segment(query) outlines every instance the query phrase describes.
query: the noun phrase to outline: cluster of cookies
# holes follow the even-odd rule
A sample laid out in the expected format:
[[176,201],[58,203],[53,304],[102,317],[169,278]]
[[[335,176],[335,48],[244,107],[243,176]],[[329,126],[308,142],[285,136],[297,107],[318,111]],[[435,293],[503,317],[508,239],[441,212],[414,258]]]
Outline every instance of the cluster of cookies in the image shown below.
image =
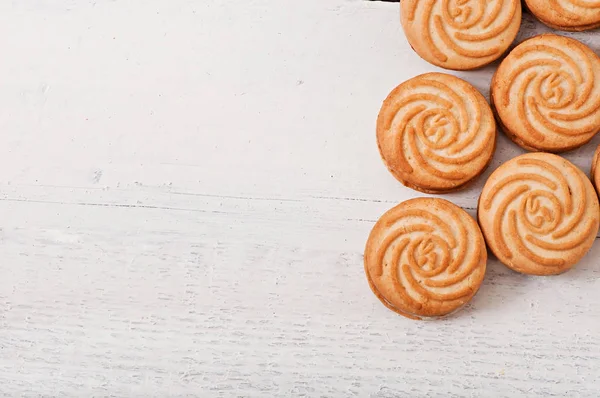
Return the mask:
[[[385,306],[402,315],[417,319],[447,315],[461,307],[475,295],[485,275],[488,248],[505,265],[518,272],[534,275],[553,275],[567,271],[589,251],[597,235],[600,222],[600,208],[597,193],[587,176],[569,161],[555,154],[580,147],[600,131],[600,58],[584,44],[563,36],[545,34],[526,40],[515,47],[502,61],[491,81],[491,104],[470,84],[454,76],[442,73],[423,74],[400,84],[385,98],[377,122],[377,142],[382,159],[389,170],[404,185],[423,192],[439,194],[460,190],[482,173],[491,161],[496,145],[496,125],[517,144],[531,152],[507,161],[493,172],[485,184],[478,202],[478,223],[459,206],[438,198],[419,198],[403,202],[385,213],[372,228],[365,250],[365,271],[372,290]],[[447,69],[462,70],[478,68],[499,58],[509,49],[519,30],[522,10],[520,0],[402,0],[400,5],[402,26],[410,44],[421,57],[433,64]],[[600,26],[600,1],[576,0],[526,0],[527,7],[544,23],[562,30],[584,30]],[[600,146],[592,162],[592,181],[600,189]]]

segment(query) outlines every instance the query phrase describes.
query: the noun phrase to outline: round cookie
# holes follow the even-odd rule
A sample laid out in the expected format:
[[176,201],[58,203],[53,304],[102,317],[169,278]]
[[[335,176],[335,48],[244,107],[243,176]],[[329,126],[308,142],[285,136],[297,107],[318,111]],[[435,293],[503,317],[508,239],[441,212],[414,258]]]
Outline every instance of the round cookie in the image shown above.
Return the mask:
[[382,105],[377,122],[377,142],[382,159],[392,174],[406,186],[428,193],[442,193],[458,190],[482,173],[491,160],[494,152],[496,139],[496,127],[492,111],[485,99],[474,87],[457,77],[440,73],[429,73],[415,77],[401,84],[390,93]]
[[401,10],[401,22],[406,36],[412,48],[426,61],[446,69],[461,70],[476,69],[492,62],[500,57],[509,47],[514,40],[520,28],[522,12],[520,0],[500,0],[492,1],[470,0],[402,0],[400,4]]
[[591,183],[584,173],[564,158],[548,153],[527,153],[506,162],[494,171],[486,183],[479,199],[478,210],[478,219],[488,246],[500,261],[517,272],[534,275],[550,275],[565,272],[577,263],[590,249],[598,232],[600,211],[598,199]]
[[525,0],[528,9],[543,23],[555,29],[570,31],[582,31],[596,28],[600,26],[600,2],[587,0]]
[[487,254],[483,237],[475,220],[459,207],[445,200],[436,198],[418,198],[406,201],[387,211],[377,222],[371,232],[366,245],[364,259],[365,272],[371,289],[386,307],[404,316],[414,319],[419,319],[446,315],[460,308],[474,296],[482,283],[486,268]]
[[591,180],[595,188],[599,195],[600,195],[600,145],[596,148],[595,152],[593,156],[591,168]]
[[492,79],[491,88],[491,102],[501,128],[516,143],[526,149],[558,153],[576,148],[588,142],[600,129],[600,58],[589,48],[576,40],[551,34],[535,36],[521,43],[503,60]]

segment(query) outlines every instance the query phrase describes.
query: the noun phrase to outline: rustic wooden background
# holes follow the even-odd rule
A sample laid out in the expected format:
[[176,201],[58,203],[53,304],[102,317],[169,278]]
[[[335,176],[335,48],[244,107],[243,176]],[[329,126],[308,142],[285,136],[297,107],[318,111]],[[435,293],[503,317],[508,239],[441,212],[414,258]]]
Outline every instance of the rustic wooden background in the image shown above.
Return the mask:
[[[5,396],[232,397],[349,397],[517,397],[598,397],[600,386],[600,245],[596,245],[584,261],[563,276],[543,278],[518,275],[491,259],[483,288],[466,309],[443,321],[413,322],[385,310],[369,290],[362,269],[363,246],[374,221],[391,206],[419,194],[398,184],[384,167],[376,150],[374,124],[381,102],[393,87],[416,74],[437,70],[412,53],[399,25],[398,4],[357,0],[248,1],[216,0],[24,0],[0,2],[0,127],[0,393]],[[523,152],[501,135],[492,168],[467,191],[445,196],[472,212],[486,176],[503,161]],[[493,66],[474,72],[457,73],[487,94]],[[566,156],[587,172],[597,140]],[[520,39],[549,30],[525,15]],[[599,49],[598,31],[572,35]]]

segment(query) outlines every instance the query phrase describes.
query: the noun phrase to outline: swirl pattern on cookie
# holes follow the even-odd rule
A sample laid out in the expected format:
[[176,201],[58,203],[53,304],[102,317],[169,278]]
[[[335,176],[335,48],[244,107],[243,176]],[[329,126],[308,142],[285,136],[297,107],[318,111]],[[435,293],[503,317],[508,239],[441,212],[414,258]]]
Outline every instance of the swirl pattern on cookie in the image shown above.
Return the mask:
[[410,187],[426,192],[446,192],[458,189],[480,174],[490,162],[494,150],[496,129],[492,111],[483,96],[469,84],[453,76],[437,73],[431,73],[418,76],[402,84],[392,91],[382,105],[377,124],[377,139],[380,152],[387,167],[398,180]]
[[590,177],[591,175],[591,180],[598,194],[600,195],[600,144],[596,149],[592,159],[591,172]]
[[521,20],[521,5],[520,0],[402,0],[401,4],[401,22],[407,38],[414,50],[423,58],[433,64],[450,69],[462,70],[478,68],[491,62],[500,57],[508,48],[517,35]]
[[492,79],[491,92],[492,102],[504,131],[518,144],[529,150],[541,150],[551,152],[561,152],[581,146],[590,140],[600,129],[600,58],[590,49],[576,40],[560,36],[548,34],[534,37],[518,45],[503,61]]
[[404,202],[385,213],[375,225],[369,237],[365,252],[365,270],[372,290],[388,308],[408,317],[429,317],[445,315],[459,308],[472,298],[481,284],[485,272],[487,255],[482,234],[475,221],[464,210],[445,200],[433,198],[419,198]]
[[526,0],[527,5],[533,14],[544,23],[554,28],[563,30],[580,31],[597,28],[600,24],[600,1],[594,0]]
[[515,158],[505,163],[492,173],[485,185],[479,200],[478,218],[488,246],[500,261],[516,271],[528,274],[541,275],[557,274],[568,270],[584,256],[592,246],[598,231],[600,210],[597,197],[589,180],[584,173],[565,159],[549,153],[529,153]]

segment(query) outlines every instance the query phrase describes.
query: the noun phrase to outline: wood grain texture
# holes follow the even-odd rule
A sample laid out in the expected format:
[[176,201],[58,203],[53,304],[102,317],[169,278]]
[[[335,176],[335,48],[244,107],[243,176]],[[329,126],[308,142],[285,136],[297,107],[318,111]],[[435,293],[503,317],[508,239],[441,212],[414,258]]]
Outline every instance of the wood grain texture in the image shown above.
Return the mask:
[[[24,0],[0,2],[1,49],[0,138],[0,396],[245,397],[299,396],[364,397],[597,396],[600,377],[599,245],[572,271],[554,278],[520,276],[491,259],[482,289],[467,308],[445,321],[414,322],[392,314],[370,292],[363,273],[362,249],[375,219],[399,201],[421,195],[398,184],[381,163],[375,143],[375,119],[384,96],[400,82],[419,73],[436,70],[413,53],[401,33],[396,4],[352,0],[250,1],[209,0],[53,1]],[[523,152],[501,134],[492,167],[468,191],[444,196],[473,212],[485,177],[503,161]],[[457,73],[487,94],[493,66],[473,73]],[[587,171],[599,139],[566,156]],[[520,38],[548,30],[526,15]],[[595,32],[571,34],[598,49],[600,40]]]

